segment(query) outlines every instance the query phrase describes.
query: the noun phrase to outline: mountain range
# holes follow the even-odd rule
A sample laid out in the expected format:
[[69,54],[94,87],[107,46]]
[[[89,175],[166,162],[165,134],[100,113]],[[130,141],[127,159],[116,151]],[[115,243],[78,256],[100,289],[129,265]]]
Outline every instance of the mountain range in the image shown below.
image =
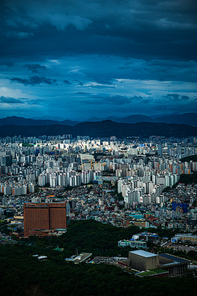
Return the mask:
[[115,117],[100,118],[94,117],[87,120],[88,121],[97,121],[110,120],[119,123],[130,123],[147,122],[162,123],[166,123],[185,124],[193,126],[197,126],[197,113],[183,113],[185,114],[181,114],[165,115],[153,118],[152,117],[138,114],[132,115],[125,117],[121,118]]
[[62,125],[66,125],[73,126],[79,123],[78,121],[65,120],[60,122],[56,120],[44,119],[33,119],[14,116],[10,117],[8,117],[0,119],[0,126],[8,125],[27,126],[36,126],[53,125],[57,124]]
[[1,118],[0,121],[0,126],[8,125],[31,126],[57,125],[55,124],[62,125],[74,126],[82,122],[99,122],[103,121],[110,120],[117,123],[127,123],[132,124],[130,123],[150,122],[155,123],[184,124],[193,126],[197,126],[197,113],[185,113],[183,114],[182,114],[165,115],[153,118],[152,117],[138,114],[132,115],[125,117],[120,118],[112,116],[110,117],[103,118],[93,117],[88,119],[84,121],[78,120],[67,120],[69,119],[61,120],[55,120],[55,117],[52,119],[47,118],[46,116],[42,118],[36,119],[26,118],[14,116],[12,117]]

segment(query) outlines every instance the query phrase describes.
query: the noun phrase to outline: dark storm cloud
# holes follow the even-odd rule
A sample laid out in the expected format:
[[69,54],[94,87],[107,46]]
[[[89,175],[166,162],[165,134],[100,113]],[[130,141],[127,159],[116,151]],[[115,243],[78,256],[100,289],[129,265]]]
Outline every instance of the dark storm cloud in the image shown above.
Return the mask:
[[42,105],[44,102],[45,101],[40,99],[36,99],[34,100],[30,100],[29,99],[28,104],[33,105]]
[[46,71],[47,70],[45,66],[42,66],[38,64],[27,64],[25,65],[24,66],[24,67],[31,71],[33,72],[31,73],[38,73],[44,71]]
[[173,104],[175,105],[166,104],[162,103],[157,105],[151,105],[152,111],[156,111],[157,114],[158,110],[162,115],[162,112],[169,114],[170,113],[176,112],[180,114],[183,113],[192,113],[197,112],[197,103],[196,101],[192,101],[192,102],[185,104],[181,105]]
[[52,79],[44,77],[33,76],[27,79],[17,78],[14,78],[16,77],[9,79],[13,82],[16,82],[24,84],[25,86],[30,85],[37,85],[43,83],[50,85],[55,84],[56,84],[56,79]]
[[64,83],[66,84],[70,84],[72,83],[67,80],[63,80]]
[[[109,84],[113,82],[109,81],[108,80],[108,84],[101,83],[98,84],[94,83],[96,84],[91,84],[90,87],[93,88],[97,89],[110,88],[116,88],[114,87],[116,86],[112,85]],[[99,81],[100,82],[103,80],[100,81],[100,78]]]
[[[197,5],[191,0],[154,1],[132,0],[119,1],[115,0],[100,1],[76,0],[65,1],[61,0],[53,1],[36,1],[28,2],[24,0],[15,1],[13,0],[5,0],[1,10],[2,18],[3,33],[9,38],[9,33],[21,34],[21,38],[20,42],[13,40],[15,53],[20,54],[19,49],[27,55],[31,51],[38,53],[42,51],[51,54],[55,52],[58,56],[68,53],[89,53],[112,54],[125,56],[150,57],[161,57],[177,59],[183,58],[189,60],[196,59],[196,42],[197,24],[196,19]],[[26,43],[26,37],[30,40]]]
[[16,99],[11,97],[7,97],[1,96],[0,99],[0,103],[13,104],[24,104],[23,99]]
[[78,80],[74,80],[79,83],[79,86],[83,86],[83,82],[82,82]]
[[137,99],[137,100],[141,100],[143,98],[139,97],[135,97],[137,96],[131,97],[129,97],[118,95],[114,96],[109,96],[106,98],[107,102],[108,103],[118,105],[130,104],[131,103]]
[[129,105],[130,104],[133,102],[137,102],[142,100],[144,99],[140,96],[136,96],[130,97],[118,95],[109,95],[103,94],[97,95],[87,94],[89,93],[78,92],[77,94],[84,96],[86,97],[80,100],[77,100],[78,103],[92,105],[109,105],[111,106],[112,104],[117,106],[121,106],[127,104]]
[[9,68],[14,66],[14,63],[10,62],[8,62],[2,61],[0,64],[2,66],[7,66]]
[[86,92],[78,92],[75,94],[80,95],[90,95],[90,93]]
[[144,80],[145,79],[167,81],[180,81],[193,82],[197,82],[196,71],[197,73],[197,63],[194,61],[167,60],[159,59],[148,60],[136,59],[126,59],[124,62],[124,66],[117,67],[116,73],[116,77],[134,79],[140,79]]
[[167,80],[186,81],[197,82],[196,74],[197,68],[197,64],[195,61],[189,60],[191,61],[171,60],[164,60],[160,59],[161,60],[155,60],[147,61],[146,65],[144,65],[147,73],[149,70],[150,76],[154,77],[160,80]]
[[141,100],[142,105],[143,104],[147,104],[151,103],[151,100],[149,99],[145,99]]
[[132,96],[134,97],[130,97],[132,101],[136,101],[134,100],[139,101],[144,100],[143,97],[139,96]]
[[130,67],[128,66],[122,66],[118,67],[118,69],[125,70],[126,69],[130,69]]
[[[0,64],[1,68],[0,95],[10,97],[28,97],[30,104],[38,104],[30,110],[41,110],[38,112],[55,112],[60,116],[65,116],[65,112],[73,116],[76,111],[80,117],[81,107],[84,114],[104,112],[113,115],[136,113],[159,113],[161,109],[168,113],[172,110],[193,110],[192,104],[195,100],[197,89],[196,85],[197,59],[197,2],[192,0],[93,0],[36,0],[32,1],[20,0],[2,0],[0,7]],[[39,74],[29,75],[28,71]],[[35,99],[41,99],[39,104]],[[35,87],[41,85],[45,87]]]
[[31,32],[17,32],[11,31],[6,33],[7,37],[14,38],[25,39],[33,36],[35,35]]
[[45,102],[44,101],[39,99],[40,100],[36,99],[38,100],[34,99],[36,100],[30,100],[26,98],[18,98],[18,99],[11,97],[7,97],[1,96],[0,99],[0,103],[5,103],[10,105],[10,106],[12,105],[21,104],[25,105],[23,104],[30,105],[41,105]]

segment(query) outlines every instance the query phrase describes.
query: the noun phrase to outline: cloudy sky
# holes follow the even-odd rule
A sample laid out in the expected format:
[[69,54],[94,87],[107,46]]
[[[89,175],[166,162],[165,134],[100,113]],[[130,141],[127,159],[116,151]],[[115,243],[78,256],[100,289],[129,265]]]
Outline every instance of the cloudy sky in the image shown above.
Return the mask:
[[46,116],[51,117],[60,117],[68,119],[115,116],[123,117],[132,114],[154,115],[189,112],[197,112],[197,2],[192,0],[65,0],[1,0],[0,13],[0,117],[14,116],[21,116],[29,118]]

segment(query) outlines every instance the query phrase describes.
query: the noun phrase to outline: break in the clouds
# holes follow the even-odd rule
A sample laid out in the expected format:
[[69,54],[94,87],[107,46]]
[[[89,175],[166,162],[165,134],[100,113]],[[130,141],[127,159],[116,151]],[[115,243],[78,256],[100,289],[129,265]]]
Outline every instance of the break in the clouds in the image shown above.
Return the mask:
[[34,116],[60,116],[68,118],[99,116],[123,116],[138,113],[149,115],[177,112],[197,112],[197,55],[197,2],[192,0],[153,0],[149,1],[141,0],[104,0],[51,0],[33,1],[17,0],[2,0],[0,8],[1,41],[0,48],[0,106],[7,110],[1,116],[7,115]]

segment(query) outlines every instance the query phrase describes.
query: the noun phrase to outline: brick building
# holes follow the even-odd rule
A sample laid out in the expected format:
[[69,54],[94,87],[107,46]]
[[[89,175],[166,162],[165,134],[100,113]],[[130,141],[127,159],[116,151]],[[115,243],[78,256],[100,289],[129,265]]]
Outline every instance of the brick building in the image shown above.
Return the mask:
[[62,229],[66,229],[66,203],[25,203],[24,206],[24,235],[25,237],[30,235],[29,231],[32,230],[43,230]]

